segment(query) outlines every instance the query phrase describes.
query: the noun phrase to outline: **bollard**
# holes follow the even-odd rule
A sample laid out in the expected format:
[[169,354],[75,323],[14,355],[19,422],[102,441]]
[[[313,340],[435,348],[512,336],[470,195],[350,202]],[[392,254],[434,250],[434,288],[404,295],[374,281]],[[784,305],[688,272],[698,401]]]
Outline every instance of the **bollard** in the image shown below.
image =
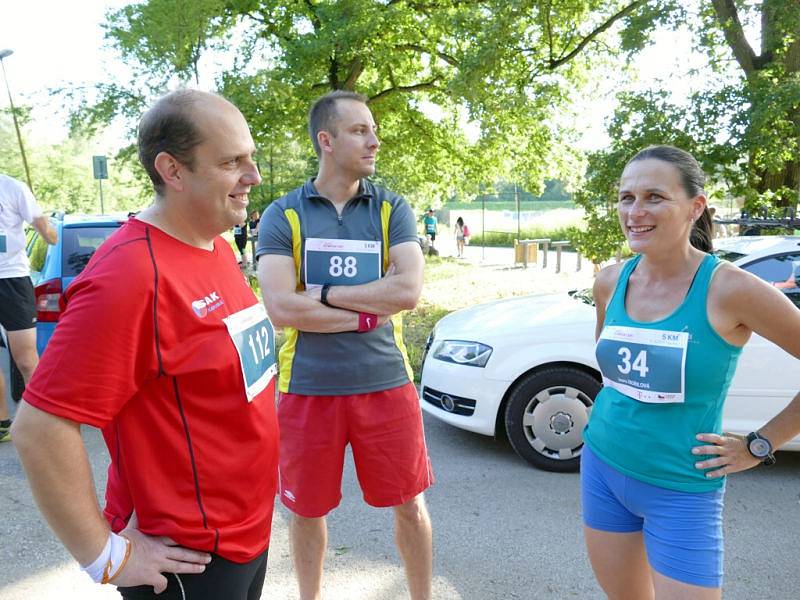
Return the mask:
[[556,273],[559,273],[561,269],[561,263],[562,249],[571,243],[568,241],[555,241],[551,244],[556,250]]
[[538,252],[539,245],[543,246],[542,247],[543,253],[543,268],[545,268],[547,264],[547,258],[548,246],[550,242],[550,238],[540,238],[536,239],[526,240],[531,243],[536,250],[534,253],[534,260],[536,257],[536,252]]

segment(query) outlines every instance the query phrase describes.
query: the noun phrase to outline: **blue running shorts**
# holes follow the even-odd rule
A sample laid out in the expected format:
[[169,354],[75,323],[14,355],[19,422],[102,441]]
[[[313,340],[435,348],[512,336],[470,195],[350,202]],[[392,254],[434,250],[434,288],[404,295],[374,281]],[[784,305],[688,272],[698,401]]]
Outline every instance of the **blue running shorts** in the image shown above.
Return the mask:
[[581,471],[583,519],[585,526],[596,530],[621,533],[642,532],[648,559],[653,569],[665,576],[688,584],[720,589],[723,578],[723,540],[722,521],[724,488],[708,492],[683,492],[652,485],[627,476],[605,463],[585,445],[582,450]]

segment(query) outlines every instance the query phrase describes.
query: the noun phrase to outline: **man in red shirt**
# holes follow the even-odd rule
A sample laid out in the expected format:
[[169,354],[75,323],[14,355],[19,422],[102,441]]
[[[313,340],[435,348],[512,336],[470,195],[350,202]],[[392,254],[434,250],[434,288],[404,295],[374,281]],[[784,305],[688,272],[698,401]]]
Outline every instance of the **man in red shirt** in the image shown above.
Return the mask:
[[[247,218],[248,190],[261,182],[253,157],[256,148],[241,112],[220,96],[184,89],[164,96],[143,116],[139,128],[139,158],[155,186],[155,203],[125,224],[99,248],[86,268],[65,292],[66,309],[24,397],[12,433],[38,505],[55,533],[94,581],[118,585],[123,598],[179,598],[254,600],[260,597],[265,573],[274,495],[277,485],[278,432],[274,406],[276,365],[272,327],[264,309],[242,277],[231,248],[219,235]],[[80,430],[81,423],[101,428],[111,456],[104,512],[99,511]]]

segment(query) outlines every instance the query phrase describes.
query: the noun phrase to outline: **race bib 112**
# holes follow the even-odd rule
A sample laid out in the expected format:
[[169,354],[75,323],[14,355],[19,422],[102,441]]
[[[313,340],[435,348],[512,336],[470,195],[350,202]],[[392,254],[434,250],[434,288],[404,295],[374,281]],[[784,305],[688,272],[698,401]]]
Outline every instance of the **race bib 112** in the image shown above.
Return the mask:
[[277,364],[275,348],[274,330],[262,303],[258,303],[250,307],[233,314],[223,319],[238,354],[248,402],[252,401],[259,393],[265,389],[277,372]]

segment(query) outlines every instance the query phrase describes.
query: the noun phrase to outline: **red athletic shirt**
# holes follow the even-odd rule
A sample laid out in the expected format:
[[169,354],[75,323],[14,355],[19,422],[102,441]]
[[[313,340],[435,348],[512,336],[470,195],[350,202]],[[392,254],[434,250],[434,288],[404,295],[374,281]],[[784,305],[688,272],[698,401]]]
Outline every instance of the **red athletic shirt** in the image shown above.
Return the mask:
[[148,534],[168,536],[185,547],[212,552],[239,563],[251,560],[268,547],[277,477],[278,442],[274,380],[248,403],[238,353],[222,319],[259,302],[241,274],[230,246],[218,236],[212,252],[190,246],[141,221],[132,218],[99,248],[83,272],[66,290],[66,309],[24,395],[26,401],[44,411],[78,422],[101,428],[111,456],[104,513],[115,531],[121,530],[135,508],[140,530]]

